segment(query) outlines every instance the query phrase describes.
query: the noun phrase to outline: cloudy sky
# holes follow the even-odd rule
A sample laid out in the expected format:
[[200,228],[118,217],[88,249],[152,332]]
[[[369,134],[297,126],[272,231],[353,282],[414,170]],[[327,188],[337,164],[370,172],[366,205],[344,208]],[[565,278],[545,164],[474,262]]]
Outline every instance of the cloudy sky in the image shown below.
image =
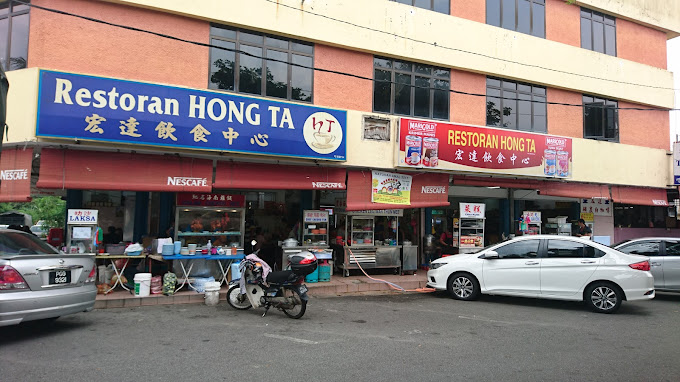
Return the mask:
[[[680,98],[680,37],[676,37],[676,38],[669,40],[667,44],[668,50],[668,69],[674,73],[674,83],[673,87],[675,89],[675,109],[680,109],[680,104],[679,100]],[[680,135],[680,111],[671,111],[670,115],[671,131],[671,142],[676,141],[676,135]]]

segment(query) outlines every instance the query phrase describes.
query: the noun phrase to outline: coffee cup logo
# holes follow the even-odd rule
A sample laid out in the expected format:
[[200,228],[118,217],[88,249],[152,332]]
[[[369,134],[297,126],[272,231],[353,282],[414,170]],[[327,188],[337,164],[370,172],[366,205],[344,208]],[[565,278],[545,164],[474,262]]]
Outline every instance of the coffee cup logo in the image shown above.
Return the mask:
[[329,154],[337,150],[342,142],[343,136],[343,131],[342,127],[336,118],[331,114],[324,112],[316,112],[308,117],[305,122],[303,128],[303,136],[308,146],[314,151],[320,154]]

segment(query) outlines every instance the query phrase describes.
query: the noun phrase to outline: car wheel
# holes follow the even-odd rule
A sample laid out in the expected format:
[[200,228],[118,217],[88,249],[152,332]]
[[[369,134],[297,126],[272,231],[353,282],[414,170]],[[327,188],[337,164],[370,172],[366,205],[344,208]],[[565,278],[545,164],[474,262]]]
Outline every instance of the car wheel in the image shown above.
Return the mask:
[[584,298],[589,308],[595,312],[608,314],[616,312],[619,308],[622,302],[623,296],[623,292],[613,284],[604,282],[596,282],[588,287],[585,291]]
[[447,290],[452,298],[466,301],[478,299],[480,292],[480,288],[479,283],[475,277],[468,273],[456,273],[449,277],[447,285]]

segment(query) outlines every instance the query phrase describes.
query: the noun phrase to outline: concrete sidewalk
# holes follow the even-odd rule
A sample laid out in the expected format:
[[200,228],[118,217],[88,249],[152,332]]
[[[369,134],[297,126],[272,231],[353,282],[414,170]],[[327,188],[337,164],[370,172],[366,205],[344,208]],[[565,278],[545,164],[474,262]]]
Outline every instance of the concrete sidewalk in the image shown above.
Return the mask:
[[[160,294],[140,298],[119,287],[113,292],[106,295],[98,294],[96,298],[95,309],[102,309],[152,305],[162,305],[204,303],[204,295],[189,289],[185,286],[182,290],[172,296],[167,296]],[[363,275],[357,276],[343,277],[338,274],[331,276],[331,281],[327,282],[305,283],[309,290],[308,295],[315,297],[326,297],[372,293],[404,293],[396,290],[386,283],[371,279]],[[420,269],[413,275],[388,275],[384,274],[370,275],[374,279],[384,280],[397,285],[408,291],[426,287],[426,271]],[[226,300],[227,285],[223,285],[220,291],[220,300]]]

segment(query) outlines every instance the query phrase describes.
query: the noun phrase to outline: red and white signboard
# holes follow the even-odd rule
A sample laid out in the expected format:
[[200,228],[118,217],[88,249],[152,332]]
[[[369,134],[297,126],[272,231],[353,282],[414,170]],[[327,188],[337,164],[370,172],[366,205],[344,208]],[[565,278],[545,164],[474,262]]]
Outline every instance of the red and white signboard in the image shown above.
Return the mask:
[[245,206],[245,195],[229,195],[225,194],[199,193],[181,192],[177,194],[177,206],[202,206],[225,207],[230,207],[237,208]]
[[485,218],[485,204],[481,203],[459,203],[460,209],[460,218]]
[[410,168],[434,168],[444,170],[453,170],[565,178],[571,177],[572,149],[572,140],[569,138],[510,130],[464,125],[450,123],[400,118],[398,166]]

